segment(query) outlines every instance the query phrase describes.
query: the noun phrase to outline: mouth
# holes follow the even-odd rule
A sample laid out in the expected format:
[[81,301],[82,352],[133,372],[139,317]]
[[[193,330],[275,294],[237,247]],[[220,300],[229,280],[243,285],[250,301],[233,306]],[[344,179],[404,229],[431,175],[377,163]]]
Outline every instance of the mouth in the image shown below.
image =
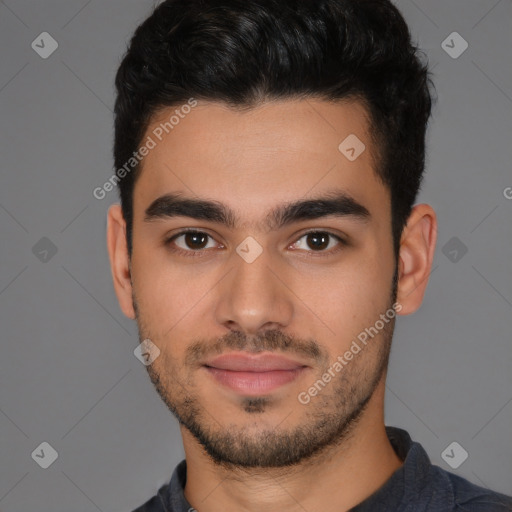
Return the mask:
[[221,355],[210,360],[203,366],[215,382],[236,392],[248,396],[260,396],[271,392],[295,380],[306,371],[309,367],[301,362],[279,355],[270,353],[252,354],[238,352]]

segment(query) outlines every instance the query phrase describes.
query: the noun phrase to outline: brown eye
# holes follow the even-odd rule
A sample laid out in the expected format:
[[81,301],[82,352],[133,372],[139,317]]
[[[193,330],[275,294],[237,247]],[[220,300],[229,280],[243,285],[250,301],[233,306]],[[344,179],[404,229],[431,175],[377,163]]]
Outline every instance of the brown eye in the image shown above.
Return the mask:
[[307,239],[307,242],[311,248],[313,248],[316,250],[323,250],[327,248],[329,244],[330,235],[326,233],[310,233],[306,235]]
[[191,230],[183,231],[174,235],[165,241],[165,245],[169,246],[172,251],[181,254],[188,256],[200,256],[207,247],[208,239],[213,239],[211,236],[203,232]]
[[[337,252],[336,246],[341,246],[346,245],[342,238],[329,232],[321,231],[311,231],[306,233],[294,244],[295,248],[304,249],[310,252]],[[326,250],[330,247],[333,248],[332,240],[338,242],[334,244],[335,250]],[[305,238],[305,244],[299,241]]]
[[183,240],[185,244],[188,248],[195,249],[203,249],[207,243],[208,237],[205,233],[194,232],[190,232],[183,235],[184,236]]

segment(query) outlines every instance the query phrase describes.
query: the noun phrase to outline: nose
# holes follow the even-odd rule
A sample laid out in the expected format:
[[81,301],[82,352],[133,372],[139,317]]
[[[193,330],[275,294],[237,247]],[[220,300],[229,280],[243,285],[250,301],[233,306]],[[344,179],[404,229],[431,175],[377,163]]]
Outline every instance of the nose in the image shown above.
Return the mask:
[[293,300],[293,294],[286,284],[286,271],[278,268],[275,262],[271,262],[269,254],[264,250],[257,259],[249,263],[235,253],[233,257],[235,267],[221,282],[217,290],[218,298],[216,309],[216,321],[232,330],[241,331],[249,335],[258,335],[266,330],[286,328],[292,320],[294,311]]

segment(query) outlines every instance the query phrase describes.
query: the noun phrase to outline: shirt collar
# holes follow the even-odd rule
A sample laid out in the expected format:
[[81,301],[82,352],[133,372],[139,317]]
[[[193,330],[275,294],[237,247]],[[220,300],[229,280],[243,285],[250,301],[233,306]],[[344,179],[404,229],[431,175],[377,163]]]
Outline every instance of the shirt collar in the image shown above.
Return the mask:
[[[423,492],[428,483],[431,466],[430,460],[426,452],[418,442],[414,442],[405,430],[395,427],[386,426],[386,433],[391,444],[399,458],[403,461],[403,465],[393,473],[383,486],[350,511],[357,512],[367,512],[379,510],[383,507],[387,510],[399,510],[403,504],[414,502]],[[184,490],[186,482],[186,460],[182,460],[176,467],[172,475],[169,486],[160,490],[158,495],[169,511],[187,511],[192,508],[184,496]]]
[[403,461],[403,465],[395,471],[387,481],[375,492],[351,510],[351,512],[366,512],[385,509],[398,511],[402,504],[416,501],[428,477],[431,461],[423,448],[418,442],[413,442],[408,432],[399,428],[386,426],[386,433],[390,442],[398,457]]

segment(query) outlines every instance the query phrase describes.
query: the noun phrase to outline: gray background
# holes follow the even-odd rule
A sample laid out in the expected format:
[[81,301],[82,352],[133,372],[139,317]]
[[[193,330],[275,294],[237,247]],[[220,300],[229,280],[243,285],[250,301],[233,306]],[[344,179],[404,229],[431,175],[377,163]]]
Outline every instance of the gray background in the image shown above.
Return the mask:
[[[118,199],[114,191],[100,202],[91,193],[111,175],[113,76],[133,29],[151,12],[153,0],[0,1],[0,79],[1,153],[0,226],[1,234],[0,315],[2,339],[0,365],[0,511],[124,511],[134,509],[166,482],[183,455],[178,425],[153,389],[143,365],[132,354],[138,343],[135,323],[122,315],[113,290],[105,242],[107,207]],[[404,427],[425,447],[434,463],[478,483],[512,495],[512,359],[510,318],[512,306],[512,202],[503,192],[512,185],[511,160],[512,89],[511,42],[512,3],[508,0],[415,1],[399,0],[398,5],[433,67],[439,100],[429,132],[427,176],[419,202],[429,202],[437,211],[440,224],[434,268],[422,309],[412,316],[399,318],[392,353],[386,403],[386,424]],[[455,440],[470,454],[467,460],[454,471],[440,455]],[[30,456],[43,440],[55,448],[59,458],[44,470]],[[48,59],[41,58],[30,45],[45,30],[60,44]],[[440,44],[455,30],[470,44],[467,50],[454,60]],[[48,238],[57,250],[56,254],[41,252],[49,246]]]

